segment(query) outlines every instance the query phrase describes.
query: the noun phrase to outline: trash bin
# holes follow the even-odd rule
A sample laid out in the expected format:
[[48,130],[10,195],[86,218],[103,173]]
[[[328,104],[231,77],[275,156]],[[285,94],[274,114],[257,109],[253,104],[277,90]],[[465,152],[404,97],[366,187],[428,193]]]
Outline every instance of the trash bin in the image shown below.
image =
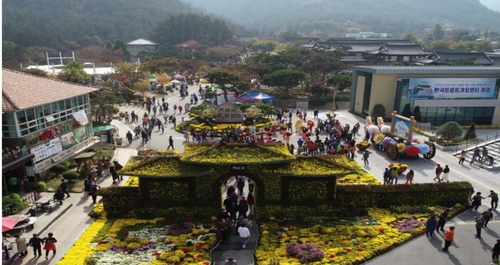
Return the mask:
[[116,142],[116,145],[122,145],[123,138],[117,138],[119,137],[115,138],[114,138]]

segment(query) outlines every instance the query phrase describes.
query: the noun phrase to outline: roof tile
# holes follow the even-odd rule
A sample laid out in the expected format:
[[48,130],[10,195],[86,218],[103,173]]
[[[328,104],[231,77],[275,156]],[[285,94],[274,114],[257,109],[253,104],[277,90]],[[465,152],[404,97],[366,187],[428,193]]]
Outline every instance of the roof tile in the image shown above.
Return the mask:
[[6,69],[2,69],[2,111],[12,111],[25,109],[81,95],[87,94],[95,90],[94,88],[51,79]]

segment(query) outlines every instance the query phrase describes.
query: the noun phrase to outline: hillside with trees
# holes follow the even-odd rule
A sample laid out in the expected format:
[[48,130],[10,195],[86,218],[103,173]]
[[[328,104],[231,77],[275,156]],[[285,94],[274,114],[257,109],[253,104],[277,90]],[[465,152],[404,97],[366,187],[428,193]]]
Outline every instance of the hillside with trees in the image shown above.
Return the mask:
[[[40,1],[18,0],[2,0],[3,8],[2,16],[3,24],[3,39],[24,47],[40,46],[53,48],[57,51],[76,50],[82,47],[96,45],[113,44],[118,38],[127,42],[139,38],[148,38],[154,41],[161,42],[162,38],[156,38],[161,23],[163,28],[170,17],[183,15],[194,18],[187,29],[177,26],[174,32],[166,32],[173,35],[160,37],[176,39],[176,44],[184,41],[176,35],[181,34],[190,37],[198,32],[190,32],[191,29],[204,26],[204,34],[211,35],[210,29],[220,31],[215,26],[219,25],[224,38],[233,31],[245,31],[244,28],[233,23],[219,19],[214,15],[209,16],[201,11],[179,0],[122,0],[118,1],[104,0],[67,0],[63,1],[51,0]],[[214,23],[207,24],[207,19]],[[222,36],[217,36],[219,42]],[[198,35],[203,39],[205,35]],[[195,23],[206,23],[201,25]]]
[[404,33],[433,28],[435,24],[440,24],[444,27],[482,29],[487,28],[489,23],[491,31],[500,31],[500,13],[491,10],[484,6],[477,0],[442,0],[438,1],[430,0],[415,1],[399,0],[306,0],[275,0],[271,1],[261,0],[183,0],[206,11],[225,16],[245,26],[271,33],[288,30],[308,34],[322,35],[343,32],[371,31],[392,33],[397,36]]

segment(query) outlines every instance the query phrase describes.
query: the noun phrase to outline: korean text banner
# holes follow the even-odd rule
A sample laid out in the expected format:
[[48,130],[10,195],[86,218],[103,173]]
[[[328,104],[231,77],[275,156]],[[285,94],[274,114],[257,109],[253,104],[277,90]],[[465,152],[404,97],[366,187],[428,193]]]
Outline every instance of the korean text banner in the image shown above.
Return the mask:
[[495,94],[496,78],[409,78],[409,84],[407,98],[438,99],[449,99],[472,98],[493,98]]

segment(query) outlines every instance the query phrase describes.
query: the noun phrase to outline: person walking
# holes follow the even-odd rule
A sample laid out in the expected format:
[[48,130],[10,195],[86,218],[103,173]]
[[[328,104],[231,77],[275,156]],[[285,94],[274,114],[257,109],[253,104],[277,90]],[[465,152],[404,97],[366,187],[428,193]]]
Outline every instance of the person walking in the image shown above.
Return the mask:
[[414,177],[414,172],[415,171],[411,170],[406,174],[406,183],[404,184],[408,184],[409,182],[411,185]]
[[385,170],[383,176],[384,181],[384,185],[388,185],[391,184],[391,173],[388,168],[385,168]]
[[434,233],[436,229],[437,222],[434,214],[430,214],[426,224],[426,235],[428,238],[432,238],[434,237]]
[[445,168],[443,170],[443,176],[442,181],[450,182],[449,181],[449,175],[450,169],[448,165],[445,165]]
[[491,199],[491,208],[495,210],[497,209],[498,203],[498,193],[494,192],[494,190],[490,190],[490,195],[486,197],[490,197]]
[[459,157],[459,161],[458,164],[463,165],[463,163],[465,160],[466,155],[466,151],[464,150],[462,150]]
[[439,165],[441,164],[437,164],[435,171],[435,175],[436,175],[434,179],[433,179],[435,182],[436,178],[440,184],[441,182],[441,173],[443,172],[443,168]]
[[130,145],[132,143],[133,137],[132,133],[129,131],[128,131],[126,135],[126,137]]
[[48,233],[48,237],[45,237],[43,240],[44,244],[45,242],[44,250],[46,250],[46,252],[45,259],[48,260],[48,255],[51,249],[53,252],[53,256],[57,255],[56,254],[56,247],[55,243],[57,243],[57,240],[53,237],[53,233]]
[[67,195],[67,198],[71,197],[69,193],[68,192],[68,186],[66,181],[64,180],[66,179],[61,179],[62,183],[61,182],[60,188],[63,194]]
[[481,192],[477,192],[472,198],[472,205],[471,205],[474,210],[477,211],[478,207],[482,204],[482,199],[484,199],[486,198],[481,196]]
[[446,209],[439,215],[439,219],[436,227],[436,231],[445,231],[444,228],[444,226],[448,218],[449,213],[448,209]]
[[399,172],[397,167],[393,167],[390,171],[391,179],[391,184],[392,184],[396,185],[398,182]]
[[175,150],[173,143],[174,143],[173,140],[172,136],[169,136],[169,144],[167,148],[168,151],[171,146],[172,150]]
[[34,256],[37,257],[37,253],[38,253],[38,257],[42,257],[41,246],[43,244],[43,240],[37,236],[39,235],[35,233],[34,233],[32,238],[30,239],[28,244],[33,248]]
[[21,256],[20,257],[26,256],[28,253],[27,246],[27,242],[25,238],[21,235],[14,235],[18,253],[17,251],[17,253]]
[[454,234],[455,228],[454,226],[450,226],[448,230],[446,230],[444,238],[444,247],[441,249],[445,252],[447,252],[449,251],[449,247],[453,241],[454,239]]
[[90,190],[90,194],[91,196],[93,201],[92,204],[96,204],[97,194],[98,189],[99,191],[99,186],[95,184],[93,186],[92,184]]
[[242,244],[242,248],[245,249],[248,242],[250,236],[250,232],[248,228],[243,224],[240,224],[238,230],[237,230],[239,235],[241,239]]
[[365,150],[363,153],[363,159],[365,167],[367,165],[369,165],[369,161],[368,160],[369,156],[369,152]]
[[[492,262],[494,262],[494,261],[499,259],[500,253],[500,239],[497,239],[496,243],[493,248],[491,252],[492,254]],[[496,263],[491,263],[494,264]]]
[[481,237],[481,231],[484,226],[485,222],[485,220],[482,216],[478,218],[477,219],[477,215],[474,219],[476,223],[475,226],[476,230],[476,234],[475,237],[480,239]]
[[480,159],[481,161],[485,161],[488,157],[489,153],[485,145],[484,147],[483,145],[482,149],[481,154],[482,152],[482,155]]
[[487,228],[488,228],[487,225],[490,220],[493,219],[493,215],[492,210],[490,207],[487,211],[483,212],[481,216],[483,216],[481,217],[485,220],[484,227]]
[[219,225],[219,229],[221,237],[221,242],[225,242],[229,233],[230,225],[227,220],[228,219],[222,219],[220,220]]
[[477,147],[476,147],[473,152],[473,156],[470,162],[470,166],[471,165],[475,162],[481,157],[480,153],[481,153],[480,149]]

